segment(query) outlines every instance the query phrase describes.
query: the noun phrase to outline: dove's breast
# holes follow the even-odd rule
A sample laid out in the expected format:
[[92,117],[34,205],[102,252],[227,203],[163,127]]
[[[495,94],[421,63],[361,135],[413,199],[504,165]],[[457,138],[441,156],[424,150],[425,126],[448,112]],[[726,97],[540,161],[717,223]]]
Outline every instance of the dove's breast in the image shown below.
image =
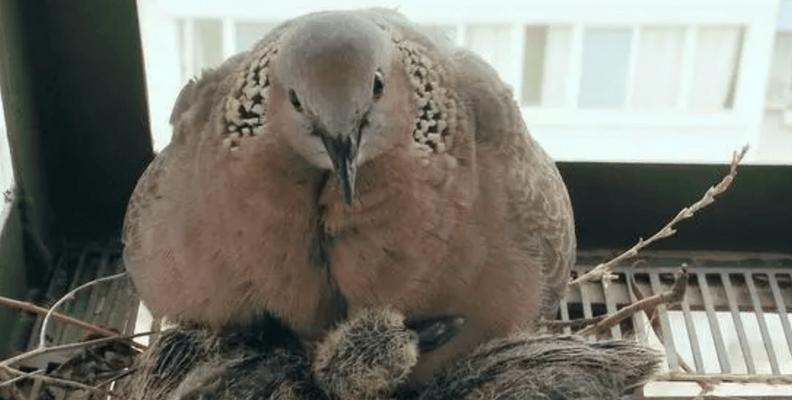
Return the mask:
[[[292,153],[271,145],[257,149],[248,144],[235,152],[194,159],[192,164],[201,166],[188,170],[164,170],[157,174],[159,191],[156,200],[137,210],[133,224],[146,229],[132,229],[125,252],[129,272],[142,298],[155,315],[178,321],[196,322],[218,328],[243,323],[266,312],[273,312],[305,337],[313,337],[337,318],[342,306],[335,301],[332,286],[322,265],[317,228],[317,188],[324,179],[324,172],[296,163],[294,169],[284,170],[281,165],[291,165],[282,157],[293,157]],[[246,157],[248,149],[259,152],[257,157]]]
[[479,194],[476,173],[471,165],[463,165],[450,154],[432,154],[423,162],[405,153],[393,152],[359,168],[358,195],[352,208],[344,208],[334,182],[330,181],[320,200],[320,213],[325,231],[330,273],[350,312],[373,305],[389,305],[411,317],[446,315],[461,315],[467,320],[462,332],[447,345],[422,356],[415,370],[415,379],[424,380],[445,363],[491,337],[503,336],[528,323],[535,315],[535,295],[539,292],[530,289],[539,282],[537,272],[525,266],[523,255],[513,249],[507,237],[510,223],[502,219],[501,204],[494,200],[498,195]]

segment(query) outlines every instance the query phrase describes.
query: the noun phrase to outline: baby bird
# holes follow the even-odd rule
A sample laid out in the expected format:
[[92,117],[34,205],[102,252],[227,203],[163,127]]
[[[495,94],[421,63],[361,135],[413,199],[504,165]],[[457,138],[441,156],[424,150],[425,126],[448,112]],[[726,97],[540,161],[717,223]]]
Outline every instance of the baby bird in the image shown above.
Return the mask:
[[417,339],[403,323],[404,318],[397,313],[387,309],[373,309],[362,312],[330,333],[321,343],[313,361],[314,377],[321,388],[333,398],[342,399],[383,400],[394,398],[425,400],[492,400],[515,399],[538,400],[618,400],[629,389],[643,384],[656,373],[663,356],[658,352],[631,340],[616,340],[589,342],[575,336],[533,336],[523,333],[506,338],[492,340],[437,374],[428,385],[417,390],[404,386],[406,374],[421,356]]
[[408,328],[402,315],[388,308],[364,310],[332,330],[310,351],[300,347],[300,341],[281,324],[271,331],[280,341],[273,342],[273,337],[241,336],[237,333],[216,335],[200,329],[167,332],[148,350],[133,384],[133,400],[246,400],[261,399],[284,400],[377,400],[400,399],[425,400],[494,400],[498,399],[559,400],[619,400],[626,390],[646,382],[656,371],[661,360],[660,354],[633,341],[623,340],[592,342],[569,336],[530,336],[522,334],[489,342],[440,373],[425,388],[405,388],[408,373],[416,365],[427,337],[433,347],[449,337],[438,333],[459,325],[453,318],[422,322],[425,329],[418,331]]
[[131,400],[228,400],[278,399],[282,400],[323,399],[323,392],[311,384],[311,368],[306,354],[295,335],[279,321],[270,318],[261,320],[249,330],[216,332],[200,328],[177,328],[163,332],[140,357],[136,364],[137,371],[125,387],[127,397]]
[[251,51],[237,55],[183,88],[172,113],[173,139],[143,174],[129,203],[124,232],[124,262],[141,298],[156,316],[219,330],[242,327],[266,312],[279,317],[305,341],[317,340],[333,324],[368,307],[389,306],[412,319],[461,315],[466,323],[449,343],[421,357],[410,378],[425,383],[437,370],[487,340],[531,328],[539,317],[552,313],[564,292],[575,255],[574,225],[567,191],[554,163],[528,133],[511,92],[494,70],[477,56],[417,28],[395,11],[373,9],[310,14],[284,23],[269,34]]
[[130,386],[133,400],[186,400],[195,399],[238,400],[267,398],[280,399],[385,399],[404,382],[417,361],[419,353],[441,346],[457,333],[463,322],[457,316],[406,322],[404,316],[390,309],[385,309],[365,310],[334,329],[317,345],[306,348],[294,333],[275,318],[265,318],[246,330],[234,330],[217,333],[202,328],[176,329],[165,332],[146,352],[138,363],[139,370]]
[[663,354],[631,340],[611,340],[596,342],[588,342],[579,337],[546,335],[533,337],[525,334],[519,334],[512,337],[493,340],[467,356],[448,370],[440,374],[420,396],[420,400],[448,400],[452,399],[475,400],[515,399],[528,400],[619,400],[629,390],[644,385],[659,369]]

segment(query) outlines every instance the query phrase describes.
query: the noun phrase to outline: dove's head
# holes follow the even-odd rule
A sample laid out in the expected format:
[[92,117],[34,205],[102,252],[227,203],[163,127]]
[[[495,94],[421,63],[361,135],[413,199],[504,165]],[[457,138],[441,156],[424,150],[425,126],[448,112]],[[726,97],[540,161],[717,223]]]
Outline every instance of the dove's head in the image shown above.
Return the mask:
[[[346,203],[351,205],[355,192],[355,179],[359,165],[387,151],[397,140],[386,133],[394,131],[387,117],[392,115],[397,104],[404,104],[409,101],[411,91],[391,89],[403,87],[406,81],[403,76],[392,82],[395,69],[391,66],[398,61],[389,34],[371,21],[356,15],[340,13],[321,13],[298,20],[282,40],[277,57],[274,61],[272,80],[278,92],[271,109],[290,146],[310,163],[320,168],[334,171]],[[412,116],[402,114],[401,118],[412,124]]]

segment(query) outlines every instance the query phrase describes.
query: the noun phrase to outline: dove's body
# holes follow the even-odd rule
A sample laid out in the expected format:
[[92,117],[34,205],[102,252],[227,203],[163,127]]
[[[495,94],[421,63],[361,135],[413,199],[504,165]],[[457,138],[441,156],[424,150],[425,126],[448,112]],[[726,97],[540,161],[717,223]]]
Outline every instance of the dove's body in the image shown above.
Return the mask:
[[[173,112],[174,139],[141,178],[129,207],[125,230],[125,260],[143,301],[159,316],[218,327],[243,323],[267,311],[280,317],[306,339],[312,339],[345,314],[370,305],[389,305],[409,316],[455,314],[467,319],[461,333],[447,345],[421,357],[415,372],[424,379],[442,363],[486,340],[529,326],[544,313],[553,310],[564,289],[575,250],[574,231],[568,195],[553,163],[529,136],[511,94],[492,69],[470,53],[453,49],[417,31],[395,13],[377,10],[307,16],[281,26],[250,53],[237,56],[184,89]],[[302,93],[307,90],[283,74],[300,66],[278,61],[291,30],[329,18],[334,25],[376,29],[385,44],[385,93],[368,111],[349,106],[363,115],[353,204],[347,207],[326,155],[300,141],[287,100],[292,86]],[[320,74],[347,70],[348,58],[329,55],[326,66],[306,72],[325,84],[329,78]],[[319,101],[308,95],[302,101],[306,116]],[[360,35],[340,36],[354,47]],[[317,119],[319,126],[330,126],[338,121]]]

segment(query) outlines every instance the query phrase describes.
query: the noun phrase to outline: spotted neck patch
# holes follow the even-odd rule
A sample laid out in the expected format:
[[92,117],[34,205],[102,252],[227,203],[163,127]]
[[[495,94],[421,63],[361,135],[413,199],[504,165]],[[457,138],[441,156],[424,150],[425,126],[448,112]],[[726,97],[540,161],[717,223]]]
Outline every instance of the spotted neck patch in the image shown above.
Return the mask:
[[248,64],[244,73],[240,73],[233,85],[233,89],[225,104],[225,116],[224,145],[233,150],[237,149],[242,139],[248,137],[256,136],[263,133],[267,108],[267,103],[270,86],[269,73],[269,65],[271,60],[277,53],[277,49],[273,43],[257,51],[253,62]]
[[442,84],[440,77],[445,75],[445,69],[435,63],[427,56],[428,50],[414,42],[393,38],[394,44],[401,54],[408,78],[414,90],[414,98],[417,108],[417,115],[414,122],[413,139],[415,144],[419,149],[429,152],[441,153],[447,151],[452,146],[450,133],[455,127],[457,109],[456,102],[451,94]]
[[[417,110],[412,135],[414,143],[419,149],[428,152],[440,153],[449,150],[452,144],[450,132],[453,131],[456,119],[457,107],[455,100],[439,78],[445,74],[444,68],[434,63],[427,55],[427,49],[413,42],[394,37],[393,42],[400,54],[413,90],[413,97]],[[244,72],[237,77],[225,106],[225,117],[224,144],[232,150],[237,149],[242,139],[263,134],[270,86],[269,73],[270,62],[276,55],[278,50],[274,43],[257,51],[254,61],[248,64]]]

